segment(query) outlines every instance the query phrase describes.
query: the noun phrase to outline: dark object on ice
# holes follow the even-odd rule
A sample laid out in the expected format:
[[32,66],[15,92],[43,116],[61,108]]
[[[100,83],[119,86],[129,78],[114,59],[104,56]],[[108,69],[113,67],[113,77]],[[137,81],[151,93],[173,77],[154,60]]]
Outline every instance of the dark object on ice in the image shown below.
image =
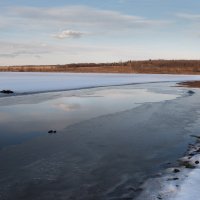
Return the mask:
[[48,133],[53,133],[53,130],[49,130],[51,131],[48,131]]
[[195,161],[195,164],[199,164],[199,161]]
[[176,178],[170,178],[166,180],[168,181],[172,181],[179,180],[179,178],[178,178],[174,177]]
[[174,172],[175,173],[179,173],[181,171],[178,169],[174,169],[173,173]]
[[190,91],[189,89],[188,94],[192,95],[196,93],[195,92],[191,90]]
[[194,167],[196,166],[194,166],[190,163],[189,162],[185,162],[184,164],[185,168],[192,169],[196,168]]
[[160,195],[156,197],[158,198],[157,199],[163,200],[161,199],[163,199]]
[[194,152],[200,153],[200,147],[199,149]]
[[186,168],[193,169],[196,167],[188,161],[181,161],[181,163],[180,164]]
[[190,135],[190,136],[195,138],[200,139],[200,136],[194,135]]
[[51,134],[56,134],[58,132],[55,130],[49,130],[48,133]]
[[9,94],[13,94],[14,92],[10,90],[3,90],[1,91],[0,92],[0,93]]

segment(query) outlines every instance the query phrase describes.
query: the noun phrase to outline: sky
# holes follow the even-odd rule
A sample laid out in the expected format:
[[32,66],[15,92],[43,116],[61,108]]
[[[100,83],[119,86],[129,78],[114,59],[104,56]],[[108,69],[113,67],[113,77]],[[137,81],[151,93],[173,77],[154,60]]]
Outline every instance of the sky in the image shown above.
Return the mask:
[[196,0],[0,0],[0,65],[34,65],[79,63],[92,62],[115,62],[131,60],[162,59],[200,59],[200,1]]

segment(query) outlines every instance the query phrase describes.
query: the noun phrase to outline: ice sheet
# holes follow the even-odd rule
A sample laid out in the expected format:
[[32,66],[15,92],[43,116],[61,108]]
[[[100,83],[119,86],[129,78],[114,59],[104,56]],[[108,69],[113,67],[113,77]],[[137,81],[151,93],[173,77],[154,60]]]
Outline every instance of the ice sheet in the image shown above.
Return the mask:
[[36,92],[55,91],[60,90],[65,90],[86,88],[103,86],[118,85],[130,84],[139,83],[158,82],[177,81],[200,80],[200,75],[166,75],[144,74],[105,74],[67,73],[38,73],[22,72],[24,73],[16,72],[0,72],[0,90],[7,89],[12,90],[17,93]]
[[[13,90],[17,93],[24,93],[52,91],[61,90],[65,90],[85,88],[104,86],[130,84],[139,83],[162,82],[174,82],[185,81],[200,80],[200,75],[165,75],[143,74],[86,74],[64,73],[16,73],[2,72],[0,75],[0,90],[7,89]],[[195,170],[187,169],[183,169],[179,176],[179,180],[175,180],[169,181],[169,179],[177,178],[177,175],[173,175],[171,176],[167,175],[160,178],[150,180],[146,183],[146,187],[145,191],[141,195],[139,199],[166,199],[181,200],[196,199],[200,199],[200,192],[199,188],[200,176],[200,168],[193,169]],[[200,158],[195,157],[196,160],[200,160]]]

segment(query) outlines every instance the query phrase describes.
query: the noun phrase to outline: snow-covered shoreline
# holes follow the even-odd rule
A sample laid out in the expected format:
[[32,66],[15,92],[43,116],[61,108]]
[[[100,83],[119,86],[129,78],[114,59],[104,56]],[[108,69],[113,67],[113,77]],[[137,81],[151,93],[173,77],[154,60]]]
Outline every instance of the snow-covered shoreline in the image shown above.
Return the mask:
[[16,94],[31,93],[35,93],[57,91],[71,90],[80,89],[84,89],[89,88],[110,86],[121,85],[136,84],[143,83],[176,82],[187,81],[200,80],[200,75],[170,75],[148,74],[93,74],[87,73],[89,74],[81,73],[49,73],[15,72],[0,72],[0,90],[13,90]]
[[187,152],[184,157],[180,158],[178,166],[168,168],[164,173],[155,178],[151,178],[144,183],[142,187],[143,191],[136,200],[155,200],[159,199],[166,200],[187,200],[191,199],[198,200],[200,195],[199,187],[200,175],[200,142],[199,138],[194,145],[190,144]]

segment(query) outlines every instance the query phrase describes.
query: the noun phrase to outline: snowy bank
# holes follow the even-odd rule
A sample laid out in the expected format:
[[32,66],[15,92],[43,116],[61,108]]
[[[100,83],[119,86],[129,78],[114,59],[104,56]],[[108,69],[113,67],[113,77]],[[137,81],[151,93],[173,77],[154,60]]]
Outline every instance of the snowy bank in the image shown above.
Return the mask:
[[145,182],[142,187],[143,191],[137,199],[138,200],[156,200],[160,199],[165,200],[196,200],[200,199],[200,192],[199,188],[200,178],[200,142],[199,138],[194,146],[190,144],[187,152],[185,156],[179,160],[179,166],[174,168],[167,169],[165,173],[156,178],[152,178]]
[[0,90],[11,90],[17,93],[24,93],[41,92],[50,91],[67,90],[78,89],[103,86],[120,85],[141,83],[160,82],[172,82],[185,81],[200,80],[200,75],[175,75],[141,74],[103,74],[69,73],[40,73],[22,72],[24,73],[16,72],[0,72]]

